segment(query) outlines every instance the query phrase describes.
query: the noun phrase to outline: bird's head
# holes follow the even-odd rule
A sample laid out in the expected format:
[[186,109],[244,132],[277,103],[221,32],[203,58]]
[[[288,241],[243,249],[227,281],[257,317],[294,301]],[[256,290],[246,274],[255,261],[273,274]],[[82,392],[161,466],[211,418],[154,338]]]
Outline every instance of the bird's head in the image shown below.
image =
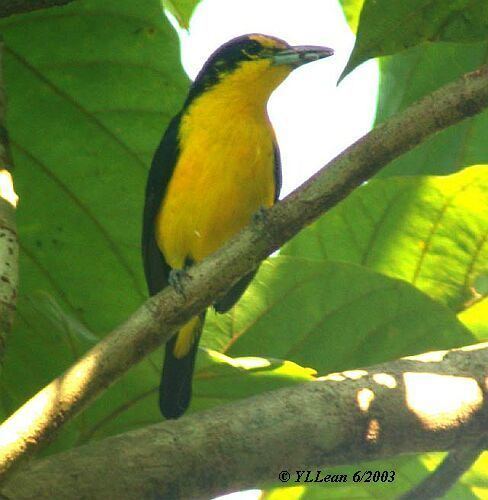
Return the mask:
[[194,82],[190,91],[189,100],[194,99],[203,92],[219,88],[219,93],[227,92],[237,99],[240,95],[251,96],[257,102],[262,100],[266,102],[273,90],[296,68],[304,64],[328,57],[333,55],[333,50],[327,47],[313,46],[291,46],[282,40],[271,36],[260,34],[248,34],[233,39],[218,48],[210,57],[204,65]]

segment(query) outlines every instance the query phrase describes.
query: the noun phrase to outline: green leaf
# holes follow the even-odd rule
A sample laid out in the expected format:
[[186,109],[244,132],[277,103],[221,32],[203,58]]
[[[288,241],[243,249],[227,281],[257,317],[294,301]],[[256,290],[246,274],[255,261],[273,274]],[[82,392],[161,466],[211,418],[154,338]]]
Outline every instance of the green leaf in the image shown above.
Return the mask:
[[458,319],[474,334],[475,334],[478,340],[483,341],[488,340],[488,298],[478,301],[476,301],[458,315]]
[[287,386],[314,380],[316,374],[315,370],[302,367],[291,361],[270,358],[252,357],[231,358],[225,355],[209,349],[202,349],[199,355],[198,364],[194,381],[193,398],[191,406],[191,411],[204,409],[235,400],[244,398],[267,391],[274,390]]
[[[380,85],[376,123],[381,123],[407,107],[417,100],[465,73],[473,70],[488,62],[488,43],[468,44],[435,43],[423,45],[394,56],[382,59],[380,66]],[[488,163],[488,110],[442,131],[392,162],[376,176],[385,177],[394,175],[431,174],[446,174],[455,172],[466,166],[481,163]]]
[[194,10],[200,1],[201,0],[163,0],[163,4],[166,9],[175,17],[181,27],[185,29],[189,29],[189,22]]
[[366,0],[361,13],[356,43],[341,79],[361,63],[371,58],[393,54],[426,41],[469,42],[484,40],[488,38],[488,3],[483,0],[455,0],[447,2],[443,0],[411,0],[407,2],[400,0]]
[[[321,372],[357,367],[409,353],[472,342],[473,338],[461,327],[451,312],[405,283],[385,277],[356,266],[333,262],[314,262],[303,259],[279,256],[269,259],[262,266],[255,279],[239,303],[227,314],[221,317],[209,312],[203,341],[235,355],[254,354],[292,359],[302,366],[316,368]],[[393,470],[397,473],[395,482],[386,486],[382,483],[374,484],[323,484],[310,488],[303,485],[265,492],[264,498],[276,500],[280,498],[323,498],[325,488],[328,498],[354,498],[359,494],[374,497],[387,494],[393,497],[399,492],[406,491],[427,474],[427,470],[418,457],[403,457],[393,460],[338,467],[326,470],[330,474],[353,473],[357,470]],[[231,367],[212,365],[197,371],[193,409],[200,409],[265,390],[274,389],[268,368],[269,359],[239,358],[254,363],[257,378],[233,376]],[[291,365],[298,375],[296,382],[306,381],[314,375],[308,369]],[[455,492],[462,498],[472,498],[466,486],[456,485]],[[221,373],[221,379],[208,377],[217,370]],[[278,368],[289,366],[288,362],[279,361]],[[292,383],[293,377],[282,380],[288,385]]]
[[232,311],[223,316],[209,314],[203,338],[204,344],[234,356],[257,356],[290,360],[304,367],[311,367],[321,374],[369,365],[415,353],[473,343],[473,337],[446,307],[437,303],[407,283],[384,276],[352,264],[326,261],[316,261],[295,257],[273,257],[264,263],[247,292]]
[[[8,128],[14,156],[16,189],[20,196],[17,221],[20,240],[20,292],[15,330],[8,345],[2,380],[2,410],[6,415],[45,384],[60,374],[99,337],[122,321],[146,299],[140,254],[140,233],[145,181],[151,157],[171,116],[179,110],[189,84],[180,64],[178,38],[164,15],[159,0],[110,0],[103,2],[84,0],[67,6],[8,18],[0,23],[5,46],[5,78],[8,95]],[[105,417],[109,409],[124,403],[129,411],[136,400],[159,383],[161,356],[159,352],[156,364],[149,360],[139,365],[103,396],[91,413],[79,418],[55,445],[62,448],[83,436],[85,425]],[[152,393],[144,413],[126,411],[128,427],[143,418],[159,421],[156,398]]]
[[383,274],[408,281],[427,294],[456,311],[462,310],[476,295],[472,288],[477,278],[488,273],[488,170],[486,166],[476,166],[447,177],[402,177],[371,181],[358,189],[344,201],[302,232],[282,248],[281,254],[307,257],[313,259],[345,261],[363,265]]
[[[488,476],[486,467],[482,467],[487,463],[482,454],[474,463],[467,473],[463,474],[458,482],[444,494],[442,498],[449,500],[468,499],[466,500],[485,498],[483,495],[478,495],[477,490],[484,485],[486,489]],[[447,455],[447,453],[426,453],[418,456],[427,470],[431,473],[438,467]],[[420,482],[420,478],[415,482]]]
[[340,3],[347,21],[353,33],[356,33],[358,27],[360,14],[365,0],[340,0]]
[[[464,484],[471,489],[473,495],[480,499],[486,499],[488,491],[488,452],[484,451],[469,470],[461,477],[460,482]],[[449,500],[456,500],[453,495]]]

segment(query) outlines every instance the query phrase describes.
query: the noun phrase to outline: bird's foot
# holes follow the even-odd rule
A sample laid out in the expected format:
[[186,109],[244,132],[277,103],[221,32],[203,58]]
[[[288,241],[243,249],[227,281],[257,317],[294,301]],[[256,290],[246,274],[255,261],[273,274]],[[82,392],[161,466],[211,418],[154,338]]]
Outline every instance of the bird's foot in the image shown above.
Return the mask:
[[265,224],[268,222],[268,209],[263,206],[261,206],[252,216],[252,220],[254,224],[260,225]]
[[183,269],[172,269],[169,274],[168,282],[179,294],[185,297],[184,289],[184,285],[183,281],[190,278],[189,277],[187,270]]

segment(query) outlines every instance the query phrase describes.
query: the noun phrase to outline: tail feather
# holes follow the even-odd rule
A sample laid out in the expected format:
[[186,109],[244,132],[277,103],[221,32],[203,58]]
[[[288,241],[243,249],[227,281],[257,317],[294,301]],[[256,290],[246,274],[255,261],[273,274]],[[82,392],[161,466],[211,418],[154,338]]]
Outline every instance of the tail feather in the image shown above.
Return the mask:
[[193,336],[193,341],[187,353],[181,357],[175,357],[175,351],[179,333],[173,336],[166,344],[166,350],[159,392],[159,403],[161,412],[166,419],[174,419],[178,418],[185,412],[189,405],[191,399],[192,389],[192,381],[199,339],[203,328],[205,314],[202,314],[195,326],[195,330]]

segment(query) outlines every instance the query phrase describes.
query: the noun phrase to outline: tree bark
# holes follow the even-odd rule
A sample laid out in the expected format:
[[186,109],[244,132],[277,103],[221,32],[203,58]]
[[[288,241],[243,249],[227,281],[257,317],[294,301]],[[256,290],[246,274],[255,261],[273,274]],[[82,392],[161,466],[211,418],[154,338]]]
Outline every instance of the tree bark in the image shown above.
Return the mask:
[[5,122],[6,110],[6,100],[3,82],[3,44],[0,42],[0,366],[2,363],[6,340],[13,323],[16,307],[18,276],[18,244],[15,220],[15,209],[17,202],[17,196],[14,191],[13,182],[10,172],[12,165],[7,131]]
[[[429,353],[367,368],[330,375],[313,382],[267,393],[231,404],[109,438],[32,463],[12,478],[0,492],[11,500],[62,498],[66,500],[85,498],[94,499],[201,499],[286,479],[290,475],[288,482],[298,486],[298,471],[311,469],[313,478],[317,469],[416,452],[443,451],[477,442],[488,430],[488,407],[486,378],[488,374],[488,342],[473,347]],[[388,486],[385,482],[385,496],[389,497]],[[352,475],[346,481],[353,483]]]

